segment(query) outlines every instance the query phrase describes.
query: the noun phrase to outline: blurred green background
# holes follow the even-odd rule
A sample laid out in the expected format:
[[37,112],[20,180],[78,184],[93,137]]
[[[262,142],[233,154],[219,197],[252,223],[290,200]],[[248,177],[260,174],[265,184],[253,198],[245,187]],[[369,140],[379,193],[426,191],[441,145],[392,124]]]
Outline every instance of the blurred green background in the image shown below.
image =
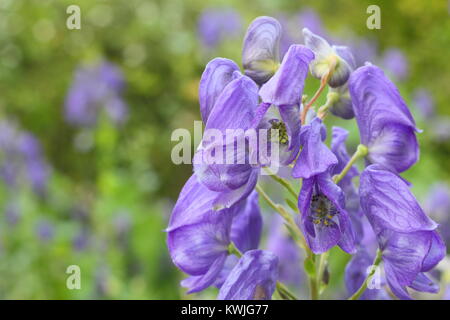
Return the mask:
[[[0,119],[6,130],[33,135],[41,145],[40,157],[47,171],[45,192],[35,192],[25,172],[34,166],[26,161],[18,169],[18,182],[12,185],[2,178],[0,186],[0,299],[174,299],[186,298],[178,283],[184,277],[171,263],[166,247],[164,230],[180,189],[193,170],[190,165],[173,165],[170,158],[171,150],[175,143],[169,139],[175,128],[193,129],[193,120],[200,120],[197,98],[198,83],[206,62],[217,56],[226,57],[240,63],[241,46],[246,27],[257,16],[268,15],[280,18],[293,41],[301,41],[301,29],[312,14],[332,42],[350,45],[358,58],[389,67],[385,57],[392,52],[402,55],[392,67],[392,76],[424,132],[419,135],[422,159],[403,176],[413,183],[415,194],[424,202],[431,184],[439,181],[450,182],[449,162],[450,148],[450,109],[448,105],[450,90],[450,22],[448,1],[399,0],[393,1],[328,1],[256,0],[252,1],[152,0],[0,0]],[[127,104],[128,118],[118,126],[100,109],[96,123],[88,126],[71,124],[65,115],[66,100],[80,66],[95,66],[104,61],[111,63],[123,73],[125,86],[119,97]],[[340,292],[343,263],[348,257],[334,249],[331,268],[332,286]],[[231,12],[236,20],[231,31],[222,32],[216,18],[209,19],[204,10]],[[81,266],[82,290],[67,290],[65,269],[72,264]],[[381,9],[381,30],[368,30],[366,7],[377,3]],[[68,30],[66,8],[74,3],[81,8],[81,30]],[[359,138],[354,121],[343,121],[329,116],[326,124],[344,126],[352,132],[349,147],[354,150]],[[428,104],[434,106],[435,114],[423,113],[418,96],[426,94]],[[305,93],[311,95],[318,85],[318,81],[309,79]],[[216,289],[210,289],[194,298],[214,298]],[[8,157],[8,146],[4,146],[0,160],[4,165]],[[210,28],[213,41],[206,39],[202,28]],[[206,21],[199,26],[201,15]]]

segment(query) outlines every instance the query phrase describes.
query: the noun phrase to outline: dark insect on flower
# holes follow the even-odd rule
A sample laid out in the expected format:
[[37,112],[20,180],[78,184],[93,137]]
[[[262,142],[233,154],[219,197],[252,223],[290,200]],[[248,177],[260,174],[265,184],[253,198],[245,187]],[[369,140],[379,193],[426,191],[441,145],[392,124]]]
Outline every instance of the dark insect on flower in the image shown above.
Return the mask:
[[335,216],[339,211],[329,199],[323,194],[318,194],[312,195],[311,204],[311,214],[308,218],[316,225],[328,227],[333,226],[336,224],[333,220]]

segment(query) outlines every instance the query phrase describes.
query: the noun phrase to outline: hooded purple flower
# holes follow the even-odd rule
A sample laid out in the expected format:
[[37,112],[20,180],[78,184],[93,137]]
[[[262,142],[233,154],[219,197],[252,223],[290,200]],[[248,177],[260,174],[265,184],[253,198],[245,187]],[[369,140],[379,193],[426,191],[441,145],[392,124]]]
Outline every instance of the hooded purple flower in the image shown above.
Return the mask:
[[261,232],[262,224],[258,203],[258,195],[254,192],[247,199],[236,204],[231,208],[218,211],[213,211],[213,203],[220,194],[209,190],[197,181],[197,177],[193,175],[184,186],[173,210],[167,231],[168,235],[168,247],[174,264],[191,277],[183,280],[182,285],[189,288],[189,293],[200,291],[214,284],[219,285],[223,280],[224,275],[228,273],[234,263],[232,257],[228,257],[228,246],[232,240],[240,250],[245,252],[258,246]]
[[200,39],[205,46],[209,48],[213,48],[220,44],[225,39],[238,35],[242,27],[240,14],[232,9],[205,9],[202,13],[198,21],[198,32]]
[[394,84],[386,77],[382,70],[372,64],[367,64],[352,73],[349,82],[350,93],[358,126],[360,131],[361,143],[368,147],[367,159],[369,163],[378,163],[395,172],[399,173],[405,171],[417,161],[419,154],[419,148],[415,133],[417,131],[413,117]]
[[410,299],[406,286],[419,291],[436,292],[437,288],[433,283],[424,273],[430,271],[445,255],[445,245],[435,230],[437,226],[435,222],[428,218],[418,204],[405,181],[395,174],[386,170],[381,165],[371,165],[362,172],[360,179],[360,198],[361,206],[369,221],[376,235],[382,255],[387,282],[395,295],[402,299]]
[[252,250],[246,252],[241,258],[238,263],[233,269],[219,291],[218,299],[225,300],[267,300],[271,299],[272,295],[275,290],[277,277],[278,258],[271,252],[260,250]]
[[327,147],[322,141],[321,127],[321,120],[316,118],[307,126],[303,127],[301,139],[303,148],[295,165],[292,173],[295,178],[303,178],[303,182],[298,201],[298,205],[301,215],[298,222],[300,227],[303,231],[307,242],[313,252],[319,254],[327,251],[337,244],[345,251],[352,254],[355,250],[355,237],[349,216],[345,208],[345,197],[340,187],[335,184],[331,179],[331,170],[338,162],[337,158]]
[[[223,90],[217,99],[206,123],[205,132],[216,132],[220,135],[219,140],[204,138],[199,149],[194,156],[194,171],[199,180],[212,191],[220,192],[221,196],[216,199],[214,205],[215,209],[228,208],[248,195],[254,189],[259,171],[258,167],[253,167],[249,162],[247,145],[239,145],[236,140],[245,139],[245,130],[249,129],[253,121],[258,102],[257,86],[251,79],[245,76],[240,76],[230,82]],[[230,138],[229,130],[240,133],[237,137]],[[218,154],[218,150],[223,151],[221,158]],[[231,161],[228,154],[232,155]],[[215,154],[215,159],[211,158]]]
[[221,272],[228,254],[228,246],[230,242],[230,236],[231,224],[234,212],[228,208],[217,212],[212,209],[217,193],[209,190],[197,181],[195,174],[187,182],[183,188],[175,206],[167,229],[169,250],[173,263],[184,272],[192,276],[182,282],[182,285],[189,288],[188,293],[200,291],[213,284]]
[[335,68],[328,82],[329,86],[335,88],[344,85],[347,81],[351,73],[355,66],[354,58],[349,49],[349,48],[342,46],[332,46],[323,38],[313,33],[308,29],[304,27],[303,32],[306,46],[314,52],[314,59],[310,64],[310,73],[316,78],[320,79],[326,75],[329,72],[332,62],[335,61]]
[[124,86],[123,75],[117,67],[104,61],[102,64],[90,67],[79,68],[75,74],[75,77],[66,99],[65,106],[65,116],[68,122],[77,126],[90,127],[96,124],[99,112],[104,109],[106,113],[114,123],[119,124],[123,123],[126,119],[128,111],[126,105],[121,96]]
[[259,94],[263,102],[258,109],[255,122],[262,118],[258,125],[258,129],[279,129],[278,142],[280,153],[280,157],[278,165],[287,165],[294,161],[297,156],[300,146],[300,142],[299,138],[301,125],[299,119],[301,99],[303,93],[304,83],[307,76],[309,62],[313,59],[313,55],[311,51],[305,47],[300,45],[293,45],[286,54],[280,67],[272,78],[261,87]]
[[276,19],[269,17],[263,16],[255,19],[248,28],[243,43],[242,62],[246,75],[253,79],[257,83],[260,85],[269,80],[278,68],[280,61],[280,41],[282,34],[282,29],[280,24]]

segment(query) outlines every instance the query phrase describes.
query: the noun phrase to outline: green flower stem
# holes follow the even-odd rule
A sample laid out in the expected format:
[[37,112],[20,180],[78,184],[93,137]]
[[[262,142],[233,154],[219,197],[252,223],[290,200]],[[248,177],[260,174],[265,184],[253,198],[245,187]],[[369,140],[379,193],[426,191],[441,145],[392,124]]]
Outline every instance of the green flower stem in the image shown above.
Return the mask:
[[344,168],[339,174],[334,176],[333,180],[336,184],[340,182],[345,176],[351,168],[354,163],[359,159],[365,157],[368,153],[368,147],[362,144],[359,144],[356,151],[351,158]]
[[294,198],[297,202],[298,195],[295,191],[293,186],[287,180],[276,175],[270,168],[266,167],[263,169],[268,173],[271,178],[281,185],[286,188],[286,189]]
[[319,262],[316,279],[316,285],[319,291],[319,297],[321,293],[320,287],[321,288],[323,278],[325,269],[326,267],[329,254],[329,251],[326,252],[320,255]]
[[371,271],[361,286],[348,300],[356,300],[360,298],[360,297],[365,291],[367,289],[368,283],[373,275],[375,274],[376,270],[376,268],[380,263],[382,259],[382,253],[380,249],[378,249],[377,252],[375,259],[373,263],[373,267]]
[[229,254],[233,254],[237,256],[238,258],[242,257],[242,253],[240,251],[236,246],[234,243],[235,242],[230,242],[230,244],[228,246],[228,252]]

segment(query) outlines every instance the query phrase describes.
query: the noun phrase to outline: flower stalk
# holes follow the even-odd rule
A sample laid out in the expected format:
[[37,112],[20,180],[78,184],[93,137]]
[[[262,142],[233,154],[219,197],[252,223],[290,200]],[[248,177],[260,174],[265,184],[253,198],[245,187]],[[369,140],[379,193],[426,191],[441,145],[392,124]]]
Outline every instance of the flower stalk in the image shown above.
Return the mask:
[[356,151],[355,152],[344,168],[339,174],[334,176],[333,180],[336,184],[340,182],[345,176],[357,160],[364,157],[368,154],[368,147],[362,144],[359,144]]

